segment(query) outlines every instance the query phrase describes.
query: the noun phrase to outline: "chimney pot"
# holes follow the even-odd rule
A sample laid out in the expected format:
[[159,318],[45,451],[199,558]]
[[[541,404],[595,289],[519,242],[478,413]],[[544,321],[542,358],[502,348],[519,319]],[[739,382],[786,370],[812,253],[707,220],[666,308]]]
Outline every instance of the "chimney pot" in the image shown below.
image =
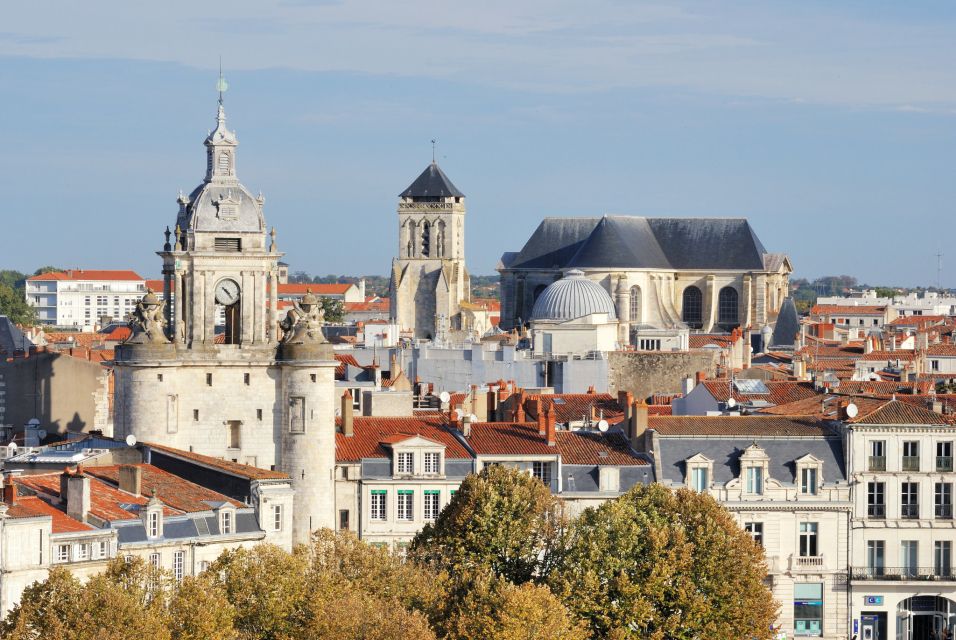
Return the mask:
[[349,390],[346,390],[341,399],[341,412],[343,434],[347,437],[352,437],[354,434],[354,418],[353,399]]
[[633,404],[632,417],[629,426],[629,437],[632,448],[636,451],[641,452],[645,451],[645,434],[648,428],[648,405],[642,400]]

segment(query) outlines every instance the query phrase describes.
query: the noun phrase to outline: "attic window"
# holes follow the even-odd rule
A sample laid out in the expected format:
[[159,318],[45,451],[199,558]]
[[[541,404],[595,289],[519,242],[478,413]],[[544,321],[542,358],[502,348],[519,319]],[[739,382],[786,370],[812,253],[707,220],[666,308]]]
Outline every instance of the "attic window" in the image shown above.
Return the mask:
[[241,251],[241,238],[222,238],[216,237],[214,243],[214,248],[216,251],[231,252],[237,252]]

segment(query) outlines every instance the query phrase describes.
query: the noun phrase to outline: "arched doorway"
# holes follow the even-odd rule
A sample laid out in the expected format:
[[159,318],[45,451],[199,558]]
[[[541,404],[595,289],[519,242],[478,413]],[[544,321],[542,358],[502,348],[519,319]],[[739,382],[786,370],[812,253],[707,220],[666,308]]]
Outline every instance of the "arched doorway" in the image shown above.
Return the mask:
[[956,603],[944,597],[931,595],[909,597],[902,601],[897,608],[897,639],[902,640],[935,640],[940,637],[943,630],[948,628],[951,637],[956,625]]

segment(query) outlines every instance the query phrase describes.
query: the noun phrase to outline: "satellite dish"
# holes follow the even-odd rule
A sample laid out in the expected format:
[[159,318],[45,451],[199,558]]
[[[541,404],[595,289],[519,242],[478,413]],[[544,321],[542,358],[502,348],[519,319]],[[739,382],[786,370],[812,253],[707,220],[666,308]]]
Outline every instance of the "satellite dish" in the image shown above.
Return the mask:
[[450,395],[448,392],[444,391],[439,394],[439,399],[443,404],[448,403],[450,399]]
[[27,425],[31,427],[36,427],[40,425],[40,420],[36,418],[32,418],[28,421]]
[[732,397],[730,397],[726,403],[728,408],[734,408],[737,404],[736,400]]
[[858,407],[853,403],[849,403],[846,408],[846,414],[850,419],[855,418],[858,414]]
[[609,425],[607,421],[603,419],[599,421],[597,426],[599,431],[603,433],[608,431]]
[[126,437],[125,441],[127,445],[127,446],[131,447],[135,446],[137,442],[137,438],[135,437],[136,436],[131,434]]
[[8,451],[11,456],[15,454],[18,448],[17,444],[15,442],[11,442],[8,446]]

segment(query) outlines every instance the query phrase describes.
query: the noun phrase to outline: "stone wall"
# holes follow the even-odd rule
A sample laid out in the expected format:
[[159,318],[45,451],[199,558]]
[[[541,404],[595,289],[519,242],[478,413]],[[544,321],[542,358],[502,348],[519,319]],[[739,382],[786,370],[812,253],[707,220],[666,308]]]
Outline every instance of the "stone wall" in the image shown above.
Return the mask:
[[620,391],[630,391],[635,398],[646,398],[655,393],[680,393],[682,380],[688,377],[693,378],[698,371],[706,371],[708,377],[715,377],[719,351],[712,351],[699,350],[679,352],[614,352],[609,354],[608,391],[614,396]]

